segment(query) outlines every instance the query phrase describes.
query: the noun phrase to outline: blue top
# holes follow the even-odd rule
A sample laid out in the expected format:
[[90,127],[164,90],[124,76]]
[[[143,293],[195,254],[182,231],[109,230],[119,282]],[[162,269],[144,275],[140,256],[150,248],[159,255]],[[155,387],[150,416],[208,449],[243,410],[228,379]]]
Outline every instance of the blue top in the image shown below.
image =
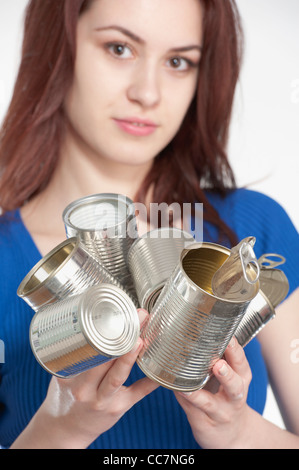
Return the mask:
[[[5,215],[1,220],[0,227],[1,293],[0,300],[0,340],[4,341],[5,351],[4,363],[0,364],[0,446],[9,447],[28,423],[45,398],[51,376],[36,362],[30,347],[28,334],[33,312],[25,302],[17,297],[16,291],[23,278],[42,257],[22,221],[19,211]],[[248,236],[255,236],[257,240],[254,250],[258,257],[265,253],[276,253],[286,256],[287,262],[281,268],[286,272],[290,285],[290,293],[299,286],[299,236],[288,216],[278,204],[268,197],[256,192],[241,189],[232,192],[224,199],[214,195],[209,198],[224,219],[236,233],[240,240]],[[91,448],[100,448],[187,449],[198,448],[186,419],[184,412],[178,404],[172,391],[160,387],[128,411],[114,427],[102,435],[92,444]],[[258,340],[254,339],[246,346],[245,351],[251,367],[253,376],[248,395],[248,404],[258,412],[262,413],[265,405],[267,384],[267,375]],[[205,241],[217,241],[217,232],[208,224],[204,224]],[[136,363],[127,383],[131,383],[143,376]]]

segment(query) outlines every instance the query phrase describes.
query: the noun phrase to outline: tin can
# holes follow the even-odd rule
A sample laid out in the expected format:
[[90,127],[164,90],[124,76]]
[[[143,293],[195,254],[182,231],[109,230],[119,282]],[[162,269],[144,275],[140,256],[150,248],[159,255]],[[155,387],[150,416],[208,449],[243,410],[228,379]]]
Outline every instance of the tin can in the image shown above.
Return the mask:
[[108,283],[121,287],[120,283],[90,254],[77,238],[73,237],[61,243],[40,260],[25,277],[19,286],[17,292],[18,296],[28,303],[33,310],[37,311],[47,305],[66,298],[71,295],[81,293],[87,288],[102,283]]
[[179,261],[182,250],[192,243],[194,243],[194,238],[187,232],[177,228],[168,228],[164,227],[150,231],[136,240],[129,251],[128,258],[129,269],[133,277],[136,291],[140,306],[151,312],[152,309],[161,291]]
[[274,253],[269,253],[261,256],[258,261],[260,268],[260,290],[256,297],[250,302],[243,318],[235,333],[239,343],[244,347],[263,329],[270,320],[275,318],[275,309],[284,299],[287,295],[289,290],[289,283],[287,278],[283,271],[276,268],[285,263],[286,259],[281,255]]
[[264,293],[260,289],[258,293],[253,300],[252,299],[247,308],[243,318],[240,323],[234,334],[240,345],[244,347],[263,329],[270,320],[275,318],[275,311],[274,307]]
[[101,264],[120,282],[126,291],[137,298],[132,278],[128,268],[127,259],[128,252],[135,239],[138,235],[134,203],[128,198],[119,194],[114,194],[105,193],[88,196],[77,200],[66,207],[63,213],[63,219],[65,226],[67,237],[77,236],[91,254],[98,259]]
[[283,271],[276,268],[287,261],[283,256],[278,254],[272,253],[261,255],[258,261],[261,269],[260,282],[261,289],[275,309],[284,299],[287,295],[289,291],[289,283],[287,278]]
[[[230,254],[230,250],[219,245],[208,243],[195,243],[182,252],[179,263],[168,280],[155,304],[147,322],[142,329],[141,336],[145,344],[138,357],[137,362],[142,371],[149,377],[165,387],[170,389],[188,392],[202,388],[209,379],[212,373],[212,368],[216,361],[221,358],[229,342],[242,319],[250,300],[243,301],[221,299],[213,294],[211,285],[213,276]],[[256,282],[254,296],[258,293],[260,282]]]
[[53,375],[63,378],[67,378],[81,373],[91,368],[121,356],[132,350],[140,334],[139,320],[136,308],[129,296],[121,289],[108,283],[89,288],[81,294],[73,296],[46,307],[34,315],[30,327],[30,342],[32,350],[37,360],[43,368]]

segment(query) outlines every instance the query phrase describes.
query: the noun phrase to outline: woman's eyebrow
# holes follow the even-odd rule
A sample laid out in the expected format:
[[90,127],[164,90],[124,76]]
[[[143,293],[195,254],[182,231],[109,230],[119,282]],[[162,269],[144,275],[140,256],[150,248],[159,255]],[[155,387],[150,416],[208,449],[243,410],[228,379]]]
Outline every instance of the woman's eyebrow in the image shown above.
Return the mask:
[[127,36],[133,40],[138,43],[143,44],[146,42],[138,36],[127,29],[121,26],[115,25],[111,25],[109,26],[96,28],[95,30],[97,31],[114,30],[118,31]]
[[170,49],[170,52],[188,52],[190,50],[197,50],[201,52],[202,52],[203,48],[201,45],[199,45],[193,44],[195,45],[191,45],[175,48]]
[[[96,28],[95,31],[99,31],[114,30],[118,31],[125,35],[134,41],[140,44],[145,44],[146,41],[138,36],[134,33],[127,29],[121,26],[115,25],[109,25],[111,26],[100,27]],[[187,51],[196,49],[197,50],[202,51],[202,46],[197,44],[193,44],[195,45],[189,45],[181,47],[177,47],[170,49],[170,52],[187,52]]]

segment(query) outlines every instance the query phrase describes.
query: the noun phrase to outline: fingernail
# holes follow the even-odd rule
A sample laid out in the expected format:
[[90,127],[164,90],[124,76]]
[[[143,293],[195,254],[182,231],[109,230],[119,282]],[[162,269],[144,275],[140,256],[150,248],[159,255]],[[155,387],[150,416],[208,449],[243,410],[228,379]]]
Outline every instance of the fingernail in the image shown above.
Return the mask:
[[142,344],[142,342],[140,338],[139,338],[136,343],[132,350],[130,351],[133,352],[137,352],[137,350],[139,350]]
[[145,320],[146,320],[148,316],[148,312],[146,310],[142,309],[138,309],[139,319],[141,326],[142,324]]
[[228,366],[227,368],[226,364],[223,364],[219,370],[218,371],[221,376],[226,376],[228,373]]
[[233,348],[235,345],[235,338],[233,337],[230,341],[228,345],[229,348]]

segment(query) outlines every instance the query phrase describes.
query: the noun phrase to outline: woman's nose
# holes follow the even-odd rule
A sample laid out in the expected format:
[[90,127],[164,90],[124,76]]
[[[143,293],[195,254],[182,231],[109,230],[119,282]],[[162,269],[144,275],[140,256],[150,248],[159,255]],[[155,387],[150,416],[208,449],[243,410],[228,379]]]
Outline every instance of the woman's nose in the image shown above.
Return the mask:
[[143,107],[149,108],[154,107],[160,102],[161,96],[160,81],[158,72],[154,64],[140,64],[138,68],[133,71],[131,82],[128,88],[127,92],[129,100],[138,103]]

